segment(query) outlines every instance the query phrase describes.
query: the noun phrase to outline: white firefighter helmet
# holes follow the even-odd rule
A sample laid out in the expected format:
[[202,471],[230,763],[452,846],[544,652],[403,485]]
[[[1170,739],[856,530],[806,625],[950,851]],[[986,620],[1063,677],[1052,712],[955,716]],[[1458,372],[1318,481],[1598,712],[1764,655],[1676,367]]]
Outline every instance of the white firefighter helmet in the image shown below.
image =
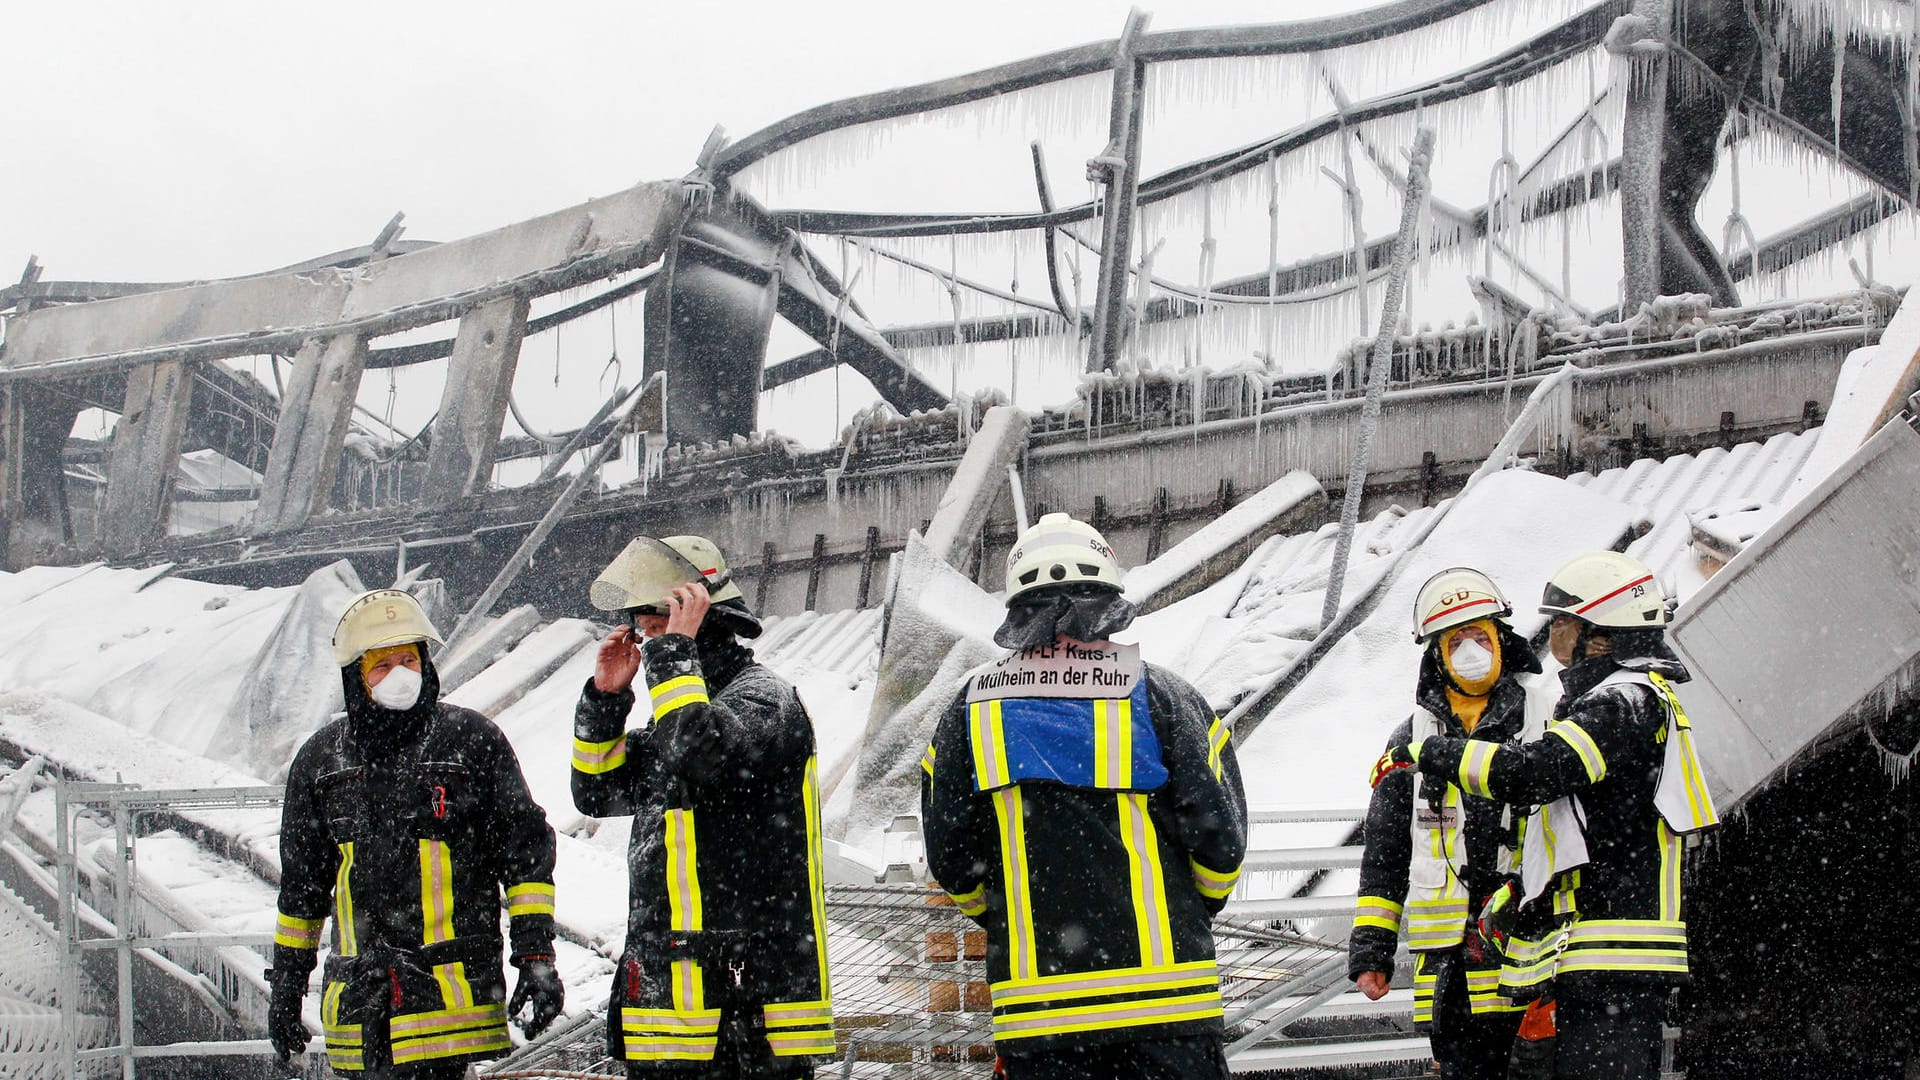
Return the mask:
[[695,582],[704,582],[714,603],[743,597],[721,552],[709,539],[691,534],[663,538],[637,537],[627,545],[590,585],[589,600],[598,610],[615,611],[660,606],[674,588]]
[[1417,594],[1413,615],[1413,634],[1415,641],[1424,643],[1442,631],[1483,618],[1504,618],[1512,613],[1511,604],[1491,579],[1479,571],[1464,567],[1454,567],[1439,572],[1428,579]]
[[1540,612],[1555,615],[1569,615],[1597,627],[1616,629],[1658,628],[1666,624],[1665,597],[1650,568],[1632,557],[1613,551],[1597,551],[1575,557],[1551,576],[1544,590]]
[[1045,514],[1018,538],[1007,558],[1007,601],[1009,605],[1019,596],[1045,586],[1089,582],[1105,584],[1117,590],[1121,588],[1121,571],[1111,547],[1096,529],[1062,512]]
[[430,641],[440,645],[445,643],[415,598],[404,590],[388,588],[368,591],[355,598],[348,606],[338,622],[332,640],[332,651],[335,664],[343,667],[354,662],[369,650],[397,645]]

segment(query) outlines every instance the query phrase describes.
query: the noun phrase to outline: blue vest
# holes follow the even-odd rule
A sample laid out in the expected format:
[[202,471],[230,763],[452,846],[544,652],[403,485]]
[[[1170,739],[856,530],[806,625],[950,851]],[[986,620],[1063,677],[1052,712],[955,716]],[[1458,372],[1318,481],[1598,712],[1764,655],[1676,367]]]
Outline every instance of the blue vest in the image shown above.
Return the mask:
[[1126,698],[1024,697],[992,698],[969,704],[969,729],[977,790],[992,791],[1025,781],[1050,781],[1081,788],[1147,792],[1163,787],[1168,775],[1148,706],[1144,672]]

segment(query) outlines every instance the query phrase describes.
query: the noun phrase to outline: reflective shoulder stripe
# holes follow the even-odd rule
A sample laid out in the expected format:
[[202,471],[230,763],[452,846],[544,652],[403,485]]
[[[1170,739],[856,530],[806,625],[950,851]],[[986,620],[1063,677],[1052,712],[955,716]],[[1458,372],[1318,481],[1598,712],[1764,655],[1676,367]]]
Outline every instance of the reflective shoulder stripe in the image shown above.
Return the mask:
[[510,916],[517,916],[537,914],[553,914],[556,896],[554,887],[551,883],[535,882],[526,882],[509,887],[505,892],[506,907]]
[[317,949],[325,917],[308,919],[289,915],[283,912],[278,914],[274,942],[278,945],[301,949]]
[[1004,740],[1000,698],[970,704],[970,738],[974,762],[977,789],[983,791],[1001,789],[1011,782],[1011,771],[1008,765]]
[[587,742],[576,737],[573,742],[573,768],[577,771],[592,775],[609,772],[625,764],[626,758],[625,733],[617,738],[603,742]]
[[1403,904],[1384,897],[1363,895],[1357,898],[1353,923],[1357,927],[1364,926],[1383,930],[1397,934],[1404,909]]
[[1209,748],[1208,765],[1216,780],[1223,779],[1223,764],[1222,753],[1231,740],[1232,730],[1216,716],[1210,727],[1208,737]]
[[1462,790],[1478,796],[1492,798],[1492,793],[1488,786],[1492,763],[1500,744],[1485,740],[1470,740],[1465,743],[1458,770],[1459,785]]
[[1560,720],[1548,726],[1546,734],[1557,736],[1575,750],[1582,762],[1590,783],[1597,783],[1605,777],[1607,769],[1605,760],[1596,742],[1578,723],[1570,720]]
[[658,722],[677,709],[694,704],[703,704],[709,701],[707,684],[701,675],[691,674],[665,680],[649,687],[654,720]]
[[1237,866],[1230,871],[1224,872],[1212,870],[1190,856],[1189,861],[1190,870],[1196,888],[1202,895],[1211,899],[1225,899],[1231,895],[1241,875],[1241,868]]

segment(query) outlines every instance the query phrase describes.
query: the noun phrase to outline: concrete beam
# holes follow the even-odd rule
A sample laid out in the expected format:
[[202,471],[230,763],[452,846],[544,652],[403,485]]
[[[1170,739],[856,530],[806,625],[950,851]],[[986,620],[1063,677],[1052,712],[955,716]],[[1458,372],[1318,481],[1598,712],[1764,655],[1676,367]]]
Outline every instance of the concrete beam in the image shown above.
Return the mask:
[[983,527],[1012,465],[1027,446],[1031,419],[1026,413],[1009,405],[990,408],[967,449],[935,511],[926,533],[927,546],[954,567],[962,567]]
[[124,408],[113,435],[100,536],[106,552],[113,555],[132,555],[152,548],[165,534],[167,513],[191,401],[193,380],[189,362],[176,360],[140,366],[128,373]]
[[95,302],[38,309],[12,320],[4,354],[0,354],[0,381],[39,374],[74,374],[127,368],[162,359],[204,359],[296,350],[308,338],[392,333],[460,316],[477,307],[506,297],[546,295],[655,262],[689,210],[680,182],[643,183],[620,193],[485,233],[349,269],[329,268],[222,281]]
[[530,307],[527,298],[508,297],[474,309],[461,318],[437,416],[434,422],[424,492],[428,505],[444,505],[484,489],[492,470]]
[[254,516],[254,530],[267,533],[298,529],[312,516],[326,511],[368,352],[365,339],[355,335],[342,335],[327,339],[313,339],[301,347],[294,360],[262,482],[261,497]]

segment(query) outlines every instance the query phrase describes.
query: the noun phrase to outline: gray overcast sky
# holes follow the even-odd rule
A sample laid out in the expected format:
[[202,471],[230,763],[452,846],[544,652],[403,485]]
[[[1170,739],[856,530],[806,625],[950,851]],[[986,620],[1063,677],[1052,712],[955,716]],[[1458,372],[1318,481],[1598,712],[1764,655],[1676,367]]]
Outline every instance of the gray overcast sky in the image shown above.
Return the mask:
[[[964,0],[957,2],[562,3],[533,6],[498,2],[273,4],[256,2],[30,4],[9,8],[0,54],[13,94],[0,179],[0,280],[12,281],[31,253],[39,255],[49,279],[176,280],[257,272],[368,241],[395,210],[405,210],[410,237],[443,241],[506,224],[648,179],[682,175],[715,122],[736,136],[825,101],[962,72],[1118,33],[1128,0]],[[1281,3],[1240,0],[1169,0],[1148,6],[1156,29],[1292,19],[1371,5],[1363,0]]]

